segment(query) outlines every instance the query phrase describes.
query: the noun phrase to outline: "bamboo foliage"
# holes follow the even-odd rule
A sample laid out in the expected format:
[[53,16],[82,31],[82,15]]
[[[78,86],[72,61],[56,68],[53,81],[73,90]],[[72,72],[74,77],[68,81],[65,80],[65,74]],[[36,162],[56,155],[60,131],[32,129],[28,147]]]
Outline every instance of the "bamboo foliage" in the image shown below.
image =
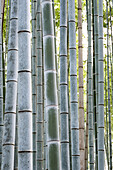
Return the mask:
[[80,168],[80,161],[79,144],[79,131],[78,114],[78,107],[77,90],[77,75],[76,58],[76,48],[75,29],[75,2],[74,0],[70,0],[69,3],[69,43],[70,61],[70,95],[71,109],[70,107],[71,113],[71,142],[72,150],[71,148],[72,158],[72,170],[77,169],[79,170]]
[[104,76],[103,72],[104,74],[103,61],[103,0],[100,0],[99,3],[99,27],[97,28],[99,28],[98,32],[99,30],[98,41],[98,168],[99,170],[102,169],[104,170]]
[[42,0],[42,16],[43,34],[43,40],[44,58],[44,69],[45,87],[46,105],[47,123],[47,133],[48,153],[48,168],[49,170],[53,170],[55,166],[55,168],[56,170],[60,170],[60,151],[59,134],[58,122],[59,124],[58,116],[58,100],[57,91],[56,72],[55,56],[54,39],[54,32],[53,21],[52,4],[51,0],[47,1],[46,0]]
[[17,89],[17,81],[18,57],[18,45],[17,28],[18,30],[17,23],[17,18],[18,20],[17,11],[17,2],[13,0],[11,2],[11,8],[10,27],[9,37],[8,48],[8,57],[7,78],[6,97],[5,113],[4,118],[4,127],[3,144],[3,148],[2,165],[2,169],[13,169],[14,163],[14,154],[15,136],[15,132],[16,114],[16,107]]
[[30,38],[30,1],[26,0],[25,1],[21,0],[19,0],[18,10],[19,8],[18,15],[18,33],[19,53],[19,59],[18,78],[18,169],[20,169],[25,170],[26,168],[30,170],[31,170],[33,165],[32,164],[32,101],[31,96],[32,92],[31,85],[31,57]]

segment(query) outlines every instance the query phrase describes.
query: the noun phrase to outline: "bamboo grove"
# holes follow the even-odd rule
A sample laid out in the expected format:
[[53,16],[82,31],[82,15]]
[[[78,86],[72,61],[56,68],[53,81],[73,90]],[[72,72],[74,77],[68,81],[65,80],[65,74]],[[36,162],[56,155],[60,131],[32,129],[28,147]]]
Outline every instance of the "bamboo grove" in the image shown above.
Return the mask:
[[0,169],[3,170],[86,170],[112,170],[113,165],[112,161],[113,133],[113,42],[113,1],[109,0],[30,0],[0,0]]

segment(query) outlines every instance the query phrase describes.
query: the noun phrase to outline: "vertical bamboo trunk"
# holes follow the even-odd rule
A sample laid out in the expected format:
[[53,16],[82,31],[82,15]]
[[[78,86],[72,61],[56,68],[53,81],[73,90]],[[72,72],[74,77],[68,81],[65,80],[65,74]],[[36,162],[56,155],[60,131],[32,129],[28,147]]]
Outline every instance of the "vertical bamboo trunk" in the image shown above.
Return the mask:
[[98,43],[98,168],[99,170],[102,169],[104,170],[104,75],[103,58],[103,0],[99,0],[99,27],[97,28],[99,28],[98,32],[99,30]]
[[76,55],[76,40],[75,23],[75,1],[73,0],[69,0],[69,43],[70,61],[70,95],[71,109],[70,107],[71,113],[71,143],[72,149],[71,147],[72,159],[72,170],[76,169],[79,170],[80,168],[80,161],[79,144],[79,129],[78,112],[78,107],[77,90],[77,72]]
[[67,81],[67,0],[61,0],[60,3],[60,116],[61,134],[61,166],[63,170],[69,170],[70,168],[70,164],[69,147],[69,129],[68,112],[68,98]]
[[8,170],[9,169],[13,170],[14,164],[14,155],[15,137],[15,131],[16,113],[16,107],[17,89],[17,83],[18,59],[18,42],[17,31],[18,27],[17,22],[18,17],[17,14],[17,2],[13,0],[11,2],[11,11],[9,35],[8,50],[7,70],[7,78],[6,97],[5,111],[4,120],[4,127],[3,144],[3,148],[2,165],[2,169]]
[[2,143],[3,129],[3,77],[2,62],[2,5],[0,0],[0,167],[1,169],[2,157]]
[[[18,170],[18,101],[16,101],[16,121],[15,134],[15,146],[14,159],[14,170]],[[18,92],[17,94],[17,99],[18,97]],[[17,88],[18,90],[18,87]]]
[[28,0],[19,0],[18,10],[19,8],[18,15],[18,35],[19,41],[18,39],[19,45],[19,59],[18,78],[18,169],[21,170],[25,170],[27,169],[32,170],[33,165],[32,164],[32,101],[31,97],[32,93],[31,84],[31,57],[30,38],[30,1]]
[[80,168],[81,170],[85,170],[85,146],[84,141],[85,143],[84,134],[84,107],[83,92],[84,94],[83,89],[83,63],[82,48],[82,1],[80,0],[78,0],[78,44],[79,52],[78,50],[79,62],[79,139],[80,155]]
[[108,83],[108,107],[109,121],[109,143],[110,147],[109,145],[110,151],[110,170],[112,170],[112,148],[111,133],[111,113],[110,108],[111,110],[110,105],[110,80],[109,76],[110,78],[109,73],[109,30],[108,15],[108,1],[106,0],[106,11],[107,25],[107,69]]
[[[86,114],[86,127],[85,140],[85,170],[89,169],[88,168],[88,49],[87,52],[87,104],[86,109],[87,107]],[[88,0],[86,0],[86,10],[87,24],[87,34],[88,32]]]
[[94,151],[93,136],[93,98],[92,94],[93,96],[92,92],[93,88],[92,90],[92,54],[91,50],[92,46],[91,39],[91,0],[89,0],[89,4],[88,17],[88,126],[89,142],[89,158],[90,170],[93,170],[94,168]]
[[94,81],[95,85],[94,83],[95,87],[95,96],[96,94],[95,99],[95,109],[96,107],[95,112],[96,110],[95,117],[95,169],[98,170],[98,19],[97,4],[97,0],[95,0],[94,3],[94,45],[95,55],[94,53],[95,57],[95,61],[94,66],[95,64],[95,83]]
[[43,144],[44,138],[43,133],[44,135],[44,128],[43,130],[44,125],[44,121],[42,120],[44,120],[43,109],[44,102],[43,95],[43,66],[42,49],[42,15],[41,4],[41,0],[38,0],[37,3],[37,17],[36,15],[37,23],[37,29],[36,27],[37,31],[37,169],[38,169],[42,170],[44,165],[44,151],[43,147],[44,143]]
[[58,102],[57,91],[56,72],[55,56],[54,39],[54,30],[53,21],[52,4],[51,0],[47,1],[46,0],[42,0],[42,16],[43,36],[43,40],[44,60],[44,68],[45,88],[46,105],[47,123],[47,134],[48,154],[48,170],[60,170],[60,148],[59,133],[59,129],[58,110]]
[[106,114],[106,139],[104,143],[106,143],[106,154],[107,158],[108,170],[109,170],[109,155],[108,142],[109,137],[108,136],[108,115],[107,102],[107,70],[106,66],[107,68],[106,61],[106,57],[105,60],[105,102],[106,112],[105,110]]
[[32,128],[33,132],[32,131],[33,135],[32,133],[33,137],[33,170],[36,170],[37,169],[36,164],[36,149],[37,151],[36,146],[36,107],[37,109],[36,104],[37,106],[36,102],[37,104],[36,97],[36,73],[37,75],[36,70],[36,0],[32,0],[32,112],[33,120],[32,118],[33,124],[33,128],[32,126],[33,130]]

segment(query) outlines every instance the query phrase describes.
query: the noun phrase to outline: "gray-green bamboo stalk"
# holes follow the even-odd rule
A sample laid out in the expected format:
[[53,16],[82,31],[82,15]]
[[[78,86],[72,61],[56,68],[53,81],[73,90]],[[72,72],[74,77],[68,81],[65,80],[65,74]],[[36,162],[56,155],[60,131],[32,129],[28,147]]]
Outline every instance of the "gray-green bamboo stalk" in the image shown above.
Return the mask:
[[36,145],[36,118],[37,106],[36,102],[37,104],[36,92],[37,88],[36,90],[36,77],[37,79],[36,74],[37,74],[36,71],[36,59],[37,61],[36,54],[36,0],[32,0],[31,4],[32,2],[32,113],[33,119],[32,117],[33,125],[32,130],[34,131],[32,133],[33,137],[33,170],[36,170],[37,169],[36,162],[36,150],[37,152]]
[[107,139],[103,142],[106,143],[106,154],[107,158],[108,170],[109,170],[109,155],[108,142],[109,137],[108,136],[108,109],[107,108],[108,104],[106,103],[108,103],[107,98],[107,70],[106,57],[105,60],[105,104],[106,112],[105,110],[106,114],[106,138],[104,139]]
[[2,5],[0,0],[0,167],[1,169],[2,157],[2,143],[3,129],[3,76],[2,61]]
[[32,170],[33,166],[32,159],[33,155],[32,154],[32,98],[31,79],[31,60],[30,31],[30,0],[19,0],[18,3],[19,4],[18,7],[19,11],[18,12],[18,34],[19,54],[19,59],[18,78],[18,169],[25,170],[27,169]]
[[67,0],[60,0],[60,121],[61,135],[60,140],[61,138],[61,168],[66,170],[70,170],[70,164],[69,147],[69,129],[68,112],[68,97],[67,80],[67,45]]
[[[14,170],[18,170],[18,101],[16,101],[16,121],[15,134],[15,146],[14,159]],[[17,94],[17,100],[18,98],[18,92]],[[17,88],[18,88],[18,87],[17,86]],[[17,91],[18,91],[18,90],[17,89]]]
[[13,170],[14,164],[14,153],[15,139],[15,135],[16,117],[16,105],[17,93],[17,89],[18,65],[18,35],[17,33],[18,27],[17,23],[18,25],[17,5],[17,1],[11,0],[11,9],[10,24],[9,35],[8,50],[7,69],[7,77],[6,96],[5,110],[4,119],[4,129],[3,142],[3,146],[2,165],[2,170],[9,170],[9,169]]
[[[87,99],[87,104],[86,109],[87,107],[86,112],[86,127],[85,140],[85,169],[88,170],[88,47],[87,50],[87,95],[86,93]],[[87,25],[87,34],[88,32],[88,0],[86,0],[86,11]]]
[[82,44],[82,1],[80,0],[78,0],[78,47],[79,51],[78,49],[79,65],[79,139],[80,155],[80,168],[81,170],[85,170],[85,146],[84,131],[84,102],[83,93],[84,95],[83,86],[83,60],[82,47],[83,49]]
[[103,58],[103,0],[99,0],[99,25],[98,34],[99,32],[98,39],[98,170],[102,169],[104,170],[104,75]]
[[95,83],[94,81],[95,85],[94,83],[95,89],[95,96],[96,94],[95,99],[95,104],[94,102],[95,106],[95,112],[96,110],[95,115],[95,169],[98,170],[98,19],[97,4],[97,0],[94,0],[94,45],[95,55],[94,53],[95,57],[95,64],[94,62],[95,68]]
[[75,23],[75,1],[73,0],[69,0],[69,43],[70,61],[70,95],[71,109],[70,107],[71,113],[71,141],[72,165],[72,170],[76,169],[79,170],[80,170],[80,161],[79,144],[79,126],[78,111],[78,107],[77,90],[77,72],[76,55],[76,40]]
[[93,92],[92,79],[92,55],[91,48],[92,50],[91,35],[92,35],[91,32],[91,9],[92,11],[91,4],[91,0],[89,0],[88,18],[88,128],[89,144],[89,158],[90,170],[93,170],[94,168],[94,151],[93,136],[93,98],[92,94],[93,96],[92,90]]
[[111,111],[110,104],[110,80],[109,76],[110,78],[109,73],[109,54],[110,56],[109,51],[109,30],[108,15],[108,1],[106,0],[106,12],[107,26],[107,74],[108,80],[107,78],[108,82],[108,108],[109,122],[109,143],[110,147],[109,145],[110,153],[110,170],[112,170],[112,148],[111,133],[111,113],[110,109]]
[[36,27],[37,31],[37,169],[38,169],[42,170],[44,167],[44,147],[43,149],[44,143],[44,128],[43,130],[44,124],[44,114],[43,116],[44,108],[43,110],[44,105],[43,90],[44,90],[43,87],[43,65],[42,48],[42,15],[41,4],[41,0],[38,0],[37,3],[37,13],[36,17],[37,21],[37,29]]
[[56,72],[55,56],[54,39],[54,30],[53,21],[52,4],[51,0],[45,1],[47,0],[42,0],[42,19],[43,33],[43,37],[44,63],[44,68],[45,88],[46,105],[47,123],[47,134],[48,154],[48,170],[59,170],[61,169],[60,164],[60,148],[59,133],[59,129],[58,110],[58,100],[57,91]]

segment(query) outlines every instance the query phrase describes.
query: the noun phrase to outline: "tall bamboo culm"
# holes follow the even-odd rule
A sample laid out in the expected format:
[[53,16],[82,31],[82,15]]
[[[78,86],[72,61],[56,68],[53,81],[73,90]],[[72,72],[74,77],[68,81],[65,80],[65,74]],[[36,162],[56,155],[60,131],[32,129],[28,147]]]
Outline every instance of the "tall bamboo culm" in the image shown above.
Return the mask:
[[0,167],[1,169],[2,157],[2,143],[3,129],[3,76],[2,61],[2,5],[0,0]]
[[36,28],[37,32],[37,169],[43,170],[44,166],[44,147],[43,149],[44,143],[44,128],[43,130],[44,126],[44,117],[43,113],[44,111],[43,106],[44,108],[43,90],[44,90],[43,87],[43,64],[42,47],[42,15],[41,4],[41,0],[38,0],[37,3],[37,7],[36,20],[37,24]]
[[[87,95],[86,93],[87,99],[87,104],[86,107],[87,105],[86,112],[86,127],[85,140],[85,169],[88,170],[88,47],[87,50]],[[88,0],[86,0],[86,11],[87,25],[87,35],[88,33]]]
[[110,82],[109,67],[110,54],[109,45],[109,30],[108,15],[108,1],[106,0],[106,12],[107,26],[107,73],[108,87],[108,108],[109,122],[109,142],[110,156],[110,168],[109,166],[110,170],[112,170],[112,146],[111,131],[111,115],[110,100]]
[[104,75],[103,58],[103,0],[99,0],[99,27],[97,28],[99,28],[98,32],[99,30],[98,41],[98,170],[102,169],[104,170]]
[[92,94],[93,96],[92,92],[93,88],[92,90],[92,55],[91,48],[92,50],[91,35],[92,35],[91,32],[91,9],[92,11],[91,4],[91,0],[89,0],[89,4],[88,8],[89,6],[88,13],[88,129],[89,145],[89,158],[90,170],[93,170],[94,168],[94,151],[93,136],[93,98]]
[[79,170],[80,168],[80,161],[79,144],[79,129],[78,112],[78,107],[77,90],[77,72],[76,55],[76,40],[75,23],[75,1],[73,0],[69,0],[69,43],[70,61],[70,98],[71,106],[70,110],[71,118],[71,146],[72,166],[72,170],[76,169]]
[[17,2],[13,0],[11,0],[11,12],[10,21],[9,38],[8,47],[7,72],[7,77],[6,96],[5,110],[4,119],[4,129],[3,142],[3,146],[2,165],[2,169],[13,169],[14,165],[14,154],[15,138],[15,134],[16,116],[16,104],[17,94],[17,90],[18,64],[18,36],[17,32],[18,28],[18,23],[17,6]]
[[70,164],[69,147],[69,129],[68,112],[68,97],[67,80],[67,45],[67,0],[60,0],[60,121],[61,135],[60,140],[61,138],[61,168],[66,170],[70,170]]
[[36,150],[37,152],[36,145],[36,120],[37,105],[36,102],[37,104],[36,92],[37,88],[36,90],[36,77],[37,79],[36,74],[37,74],[36,71],[36,59],[37,61],[36,54],[36,0],[32,0],[32,113],[33,119],[32,117],[33,125],[32,130],[33,130],[32,134],[33,136],[33,170],[36,170],[37,169],[36,164]]
[[95,95],[96,93],[95,99],[96,103],[95,101],[95,112],[96,110],[95,115],[95,169],[98,170],[98,15],[97,4],[97,0],[94,0],[94,45],[95,55],[94,53],[95,57],[95,64],[94,62],[95,68],[95,85],[94,83],[95,87]]
[[32,159],[32,98],[31,93],[32,95],[31,82],[31,57],[30,38],[30,0],[19,0],[18,10],[19,8],[18,15],[18,34],[19,54],[19,59],[18,78],[18,169],[26,170],[27,169],[32,170],[33,166]]
[[79,139],[80,155],[80,168],[81,170],[85,170],[85,145],[84,141],[85,143],[84,134],[84,104],[83,100],[84,102],[83,93],[84,93],[83,88],[83,60],[82,47],[83,49],[82,44],[82,1],[80,0],[78,0],[78,47],[79,51],[78,49],[79,61]]
[[52,4],[51,0],[47,1],[46,0],[42,0],[42,16],[43,36],[43,44],[44,64],[44,68],[45,88],[46,105],[47,123],[47,134],[48,154],[48,170],[52,170],[55,168],[56,170],[60,170],[61,169],[60,164],[60,150],[59,131],[59,127],[58,104],[57,88],[56,75],[56,70],[55,57],[54,38],[54,30],[53,21]]

